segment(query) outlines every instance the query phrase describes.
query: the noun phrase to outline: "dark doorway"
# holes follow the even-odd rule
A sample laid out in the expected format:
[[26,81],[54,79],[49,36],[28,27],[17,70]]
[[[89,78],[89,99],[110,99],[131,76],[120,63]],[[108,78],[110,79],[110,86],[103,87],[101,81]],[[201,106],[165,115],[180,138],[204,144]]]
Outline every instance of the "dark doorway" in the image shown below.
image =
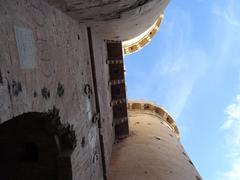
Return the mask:
[[[46,113],[26,113],[10,120],[0,125],[0,180],[51,180],[64,179],[64,177],[59,177],[59,167],[62,167],[62,165],[58,163],[62,162],[60,156],[61,152],[56,142],[57,135],[54,134],[49,127],[52,121],[49,117],[53,117]],[[72,163],[67,163],[70,167],[66,167],[66,171],[70,171],[65,179],[71,179],[71,164]],[[66,160],[70,162],[70,157]]]

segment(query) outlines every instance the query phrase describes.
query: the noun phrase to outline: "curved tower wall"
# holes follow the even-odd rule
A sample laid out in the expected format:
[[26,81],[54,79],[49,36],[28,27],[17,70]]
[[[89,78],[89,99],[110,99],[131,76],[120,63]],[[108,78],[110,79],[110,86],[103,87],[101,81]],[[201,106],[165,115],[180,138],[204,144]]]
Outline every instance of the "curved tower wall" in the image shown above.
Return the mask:
[[80,23],[84,23],[90,26],[103,36],[106,39],[111,40],[124,41],[129,40],[136,37],[143,33],[152,26],[163,12],[169,1],[170,0],[117,0],[96,0],[92,1],[80,0],[46,0],[51,4],[60,9],[67,14],[75,19]]
[[129,122],[130,136],[117,144],[114,148],[112,157],[110,174],[109,175],[110,180],[134,179],[143,180],[147,179],[150,180],[171,180],[175,179],[180,180],[197,180],[201,179],[199,174],[184,149],[180,142],[178,129],[172,117],[164,109],[149,102],[128,102],[128,108]]

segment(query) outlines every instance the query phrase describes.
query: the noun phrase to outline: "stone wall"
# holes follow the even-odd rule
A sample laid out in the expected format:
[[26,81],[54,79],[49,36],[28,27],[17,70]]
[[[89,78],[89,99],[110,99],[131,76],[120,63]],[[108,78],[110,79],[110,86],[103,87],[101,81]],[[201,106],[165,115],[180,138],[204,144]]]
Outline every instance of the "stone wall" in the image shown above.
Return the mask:
[[179,137],[179,133],[173,125],[174,120],[170,121],[168,119],[169,115],[166,110],[152,103],[144,101],[130,101],[128,104],[128,109],[130,134],[129,137],[116,144],[113,150],[109,180],[135,179],[142,180],[176,180],[201,180],[201,177],[180,142]]
[[112,40],[125,41],[133,38],[139,35],[147,30],[151,26],[152,26],[157,19],[163,12],[169,1],[170,0],[105,0],[93,0],[89,1],[83,0],[46,0],[51,4],[60,9],[67,14],[80,22],[83,22],[96,29],[106,38]]
[[[110,104],[110,95],[108,85],[108,67],[105,62],[106,50],[105,43],[93,30],[91,34],[93,50],[94,64],[91,61],[90,42],[86,26],[77,22],[71,18],[40,0],[14,0],[8,1],[0,0],[0,123],[3,123],[17,116],[30,112],[46,112],[54,107],[59,110],[59,113],[62,123],[69,123],[76,132],[77,146],[72,154],[71,159],[72,163],[73,179],[103,179],[102,154],[104,152],[104,161],[109,162],[114,135],[112,124],[112,112]],[[99,123],[93,122],[93,117],[97,114],[96,95],[99,99],[101,128],[99,131]],[[94,91],[94,86],[92,70],[92,65],[95,65],[96,83],[97,91]],[[102,137],[104,147],[101,147],[99,137]]]
[[113,124],[113,113],[112,108],[110,103],[112,98],[111,91],[109,84],[109,67],[107,63],[107,52],[106,41],[100,38],[100,37],[93,29],[92,38],[94,52],[95,70],[95,71],[97,83],[97,87],[99,103],[100,118],[101,126],[102,137],[104,142],[104,154],[106,166],[106,171],[108,171],[111,157],[113,142],[114,144],[115,134]]

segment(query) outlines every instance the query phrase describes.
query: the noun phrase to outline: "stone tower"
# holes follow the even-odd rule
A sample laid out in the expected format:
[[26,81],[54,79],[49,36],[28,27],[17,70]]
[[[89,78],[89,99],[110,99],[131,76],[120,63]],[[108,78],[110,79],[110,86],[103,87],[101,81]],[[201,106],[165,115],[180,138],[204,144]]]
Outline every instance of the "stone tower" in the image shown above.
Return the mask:
[[[109,165],[114,153],[113,160],[117,158],[114,142],[126,137],[125,142],[131,141],[133,136],[128,137],[129,129],[123,55],[129,54],[138,51],[150,42],[160,27],[163,18],[163,14],[169,0],[55,0],[0,0],[0,180],[19,179],[34,180],[108,180],[108,176],[117,164]],[[177,140],[178,132],[175,124],[170,124],[176,134],[172,133],[172,141],[167,141],[166,148],[174,148],[169,151],[154,151],[155,155],[168,153],[182,150]],[[196,177],[198,176],[194,169],[185,170],[169,170],[169,174]],[[184,163],[173,166],[175,159],[166,154],[170,164],[162,165],[158,167],[185,167],[186,161],[177,160],[183,156],[180,152],[175,162]],[[156,133],[151,140],[156,143],[163,143],[161,147],[165,147],[164,141],[158,139],[165,138]],[[136,127],[130,111],[131,129]],[[173,122],[172,118],[161,117],[167,121]],[[140,106],[129,103],[131,107]],[[167,172],[162,171],[161,178]],[[147,157],[143,148],[141,152]],[[143,137],[142,141],[148,140]],[[129,143],[129,148],[133,147]]]
[[128,106],[130,136],[128,138],[121,141],[114,147],[111,164],[111,170],[109,176],[111,180],[135,179],[142,180],[198,180],[202,179],[184,149],[180,142],[179,135],[179,131],[174,120],[166,110],[150,102],[142,101],[129,101]]

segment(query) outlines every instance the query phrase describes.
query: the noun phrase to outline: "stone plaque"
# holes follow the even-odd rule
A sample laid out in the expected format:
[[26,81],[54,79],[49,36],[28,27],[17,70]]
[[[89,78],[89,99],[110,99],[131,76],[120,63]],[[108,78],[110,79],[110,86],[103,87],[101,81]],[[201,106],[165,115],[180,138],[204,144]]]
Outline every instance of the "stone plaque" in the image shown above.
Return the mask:
[[37,50],[35,44],[33,33],[31,29],[20,27],[15,26],[14,28],[18,52],[19,57],[20,65],[22,69],[31,69],[35,67],[36,65],[36,56]]

